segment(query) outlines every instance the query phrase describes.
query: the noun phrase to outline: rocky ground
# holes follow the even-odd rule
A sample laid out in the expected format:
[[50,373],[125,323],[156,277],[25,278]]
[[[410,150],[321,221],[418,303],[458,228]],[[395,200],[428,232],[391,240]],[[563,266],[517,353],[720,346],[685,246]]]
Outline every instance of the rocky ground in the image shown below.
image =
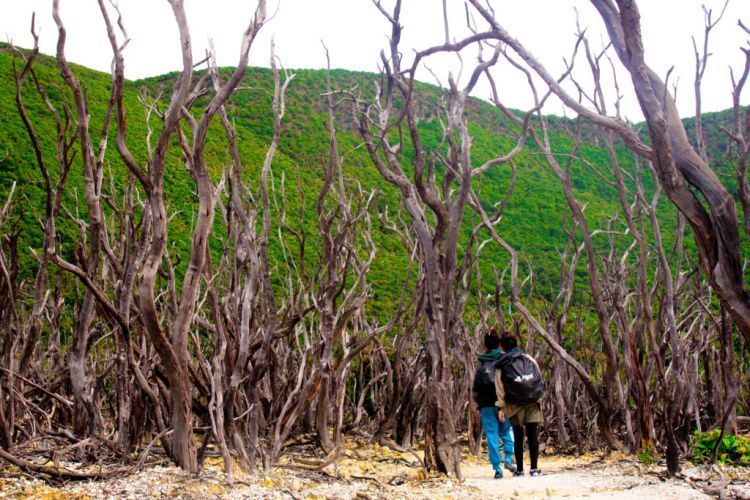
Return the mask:
[[[220,459],[208,458],[204,468],[198,476],[191,476],[174,467],[151,466],[139,472],[100,482],[75,482],[54,486],[37,479],[20,476],[17,471],[5,468],[0,476],[0,498],[39,498],[52,500],[116,498],[120,499],[163,498],[237,498],[300,499],[314,500],[328,498],[356,499],[397,498],[412,499],[517,498],[595,498],[622,499],[629,498],[692,499],[716,497],[720,493],[727,498],[750,499],[750,470],[742,468],[695,466],[687,464],[680,478],[665,480],[663,465],[645,466],[632,457],[620,455],[543,456],[539,463],[544,473],[539,477],[493,479],[491,469],[483,458],[465,455],[463,464],[464,482],[460,483],[440,477],[426,475],[414,454],[397,452],[384,447],[352,443],[347,443],[336,462],[319,471],[279,466],[267,474],[260,473],[248,474],[236,468],[234,484],[227,483]],[[306,464],[311,463],[302,456],[294,456]]]

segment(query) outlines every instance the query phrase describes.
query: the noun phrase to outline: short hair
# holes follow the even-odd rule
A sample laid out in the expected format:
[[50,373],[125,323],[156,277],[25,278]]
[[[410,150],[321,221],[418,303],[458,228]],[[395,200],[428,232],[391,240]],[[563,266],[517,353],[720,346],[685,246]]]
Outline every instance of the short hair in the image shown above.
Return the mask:
[[504,334],[500,337],[499,342],[501,346],[504,351],[508,351],[514,348],[518,348],[518,342],[516,336],[509,332]]
[[486,334],[484,338],[484,345],[488,350],[492,350],[497,349],[501,342],[500,338],[495,330],[493,329]]

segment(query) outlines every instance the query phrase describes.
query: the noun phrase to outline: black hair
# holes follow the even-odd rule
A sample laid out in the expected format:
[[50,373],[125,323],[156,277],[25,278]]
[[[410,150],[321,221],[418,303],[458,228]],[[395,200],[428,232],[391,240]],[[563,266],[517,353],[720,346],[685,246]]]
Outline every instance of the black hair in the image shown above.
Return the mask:
[[499,342],[502,348],[506,352],[514,348],[518,348],[518,343],[517,339],[514,334],[509,333],[505,333],[500,337]]
[[485,335],[484,340],[484,345],[488,350],[492,350],[497,349],[501,342],[500,338],[494,329]]

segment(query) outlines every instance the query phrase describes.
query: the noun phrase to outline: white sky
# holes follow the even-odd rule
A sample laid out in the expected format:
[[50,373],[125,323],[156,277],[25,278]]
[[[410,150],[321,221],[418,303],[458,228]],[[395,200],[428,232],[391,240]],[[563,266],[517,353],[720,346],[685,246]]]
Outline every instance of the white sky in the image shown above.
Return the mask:
[[[376,71],[379,51],[386,46],[389,27],[369,0],[269,0],[269,14],[276,14],[263,29],[251,52],[251,65],[267,66],[271,37],[275,39],[279,56],[284,66],[291,68],[322,68],[325,62],[321,41],[325,42],[331,53],[333,67],[369,71]],[[678,102],[683,116],[694,115],[693,82],[694,60],[691,35],[695,35],[701,45],[703,34],[703,2],[717,14],[725,0],[640,0],[647,62],[663,76],[671,66],[675,67],[669,82],[679,81]],[[554,74],[562,71],[562,57],[568,57],[575,39],[575,7],[579,10],[582,24],[587,27],[593,46],[601,46],[602,22],[587,0],[492,0],[500,23],[527,46]],[[118,0],[131,41],[126,51],[126,77],[134,79],[179,69],[180,61],[177,30],[166,0]],[[255,0],[186,0],[196,60],[202,59],[209,36],[214,40],[220,65],[235,65],[242,31],[249,21],[256,4]],[[703,111],[713,111],[731,107],[729,65],[741,72],[744,56],[738,48],[749,43],[737,25],[738,18],[750,25],[750,0],[730,0],[725,16],[712,33],[710,46],[713,53],[704,79]],[[61,15],[68,30],[67,56],[69,60],[104,71],[109,71],[111,54],[96,0],[61,0]],[[41,29],[41,51],[54,54],[57,33],[51,15],[52,0],[0,0],[0,36],[26,48],[32,44],[29,28],[31,13],[37,11],[37,24]],[[402,14],[403,34],[402,52],[409,58],[411,51],[443,42],[442,0],[405,0]],[[529,90],[514,71],[501,67],[494,71],[505,105],[523,109],[531,104]],[[451,25],[451,37],[459,37],[466,33],[463,0],[447,0]],[[641,117],[629,81],[621,73],[620,80],[624,114],[636,122]],[[428,61],[430,68],[445,82],[448,71],[458,74],[460,65],[454,56]],[[473,50],[465,52],[466,76],[477,52]],[[552,101],[547,111],[561,114],[560,105]],[[481,98],[489,95],[485,85],[474,93]],[[419,76],[422,80],[433,82],[431,74],[424,70]],[[743,103],[750,103],[750,89],[746,89]],[[577,69],[584,70],[584,59],[579,59]],[[389,6],[393,0],[383,0]]]

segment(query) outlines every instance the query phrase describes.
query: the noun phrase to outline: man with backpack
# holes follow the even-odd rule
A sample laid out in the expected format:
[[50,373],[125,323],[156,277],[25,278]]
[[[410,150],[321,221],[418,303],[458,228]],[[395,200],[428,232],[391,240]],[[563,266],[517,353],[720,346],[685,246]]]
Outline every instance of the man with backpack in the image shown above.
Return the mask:
[[499,445],[499,441],[502,440],[505,467],[511,472],[515,472],[516,467],[513,461],[514,445],[509,423],[495,405],[496,399],[495,377],[497,360],[501,358],[503,354],[498,348],[500,342],[500,338],[495,331],[491,331],[484,337],[484,342],[487,352],[478,356],[479,366],[476,372],[472,388],[472,392],[480,413],[487,444],[490,462],[495,472],[495,479],[501,479],[503,475]]
[[544,393],[545,385],[539,368],[534,358],[522,352],[518,347],[516,337],[506,332],[500,339],[500,345],[505,354],[496,362],[495,383],[497,401],[496,405],[510,422],[512,426],[515,444],[515,455],[517,467],[514,476],[519,477],[524,475],[523,462],[524,430],[528,441],[530,460],[530,476],[535,477],[541,473],[538,467],[539,444],[538,437],[538,426],[543,420],[540,399]]

